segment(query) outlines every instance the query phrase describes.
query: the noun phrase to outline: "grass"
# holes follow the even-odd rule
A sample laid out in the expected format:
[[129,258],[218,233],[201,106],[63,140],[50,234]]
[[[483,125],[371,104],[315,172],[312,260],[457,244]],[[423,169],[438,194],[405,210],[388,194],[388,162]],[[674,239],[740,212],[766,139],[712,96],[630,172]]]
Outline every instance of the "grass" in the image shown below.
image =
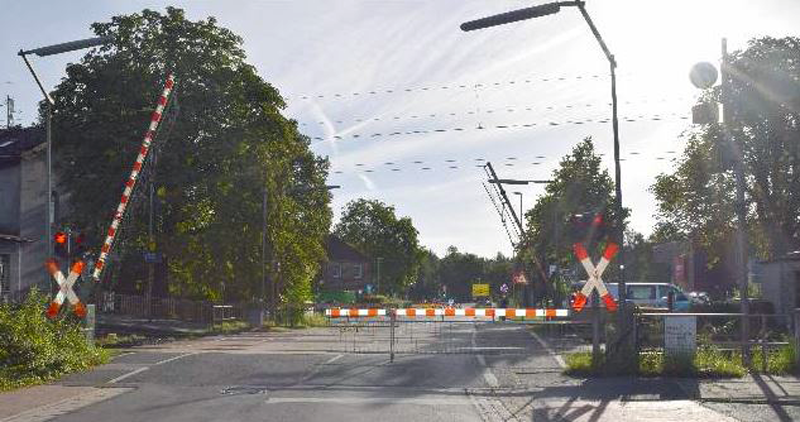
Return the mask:
[[243,321],[225,321],[218,324],[213,325],[208,334],[228,334],[240,332],[249,328],[250,326],[247,322]]
[[761,348],[753,348],[752,361],[753,372],[770,374],[775,375],[784,375],[797,373],[797,351],[792,340],[790,344],[773,350],[768,350],[766,355],[767,359],[766,372],[763,371],[763,360],[764,356]]
[[[698,349],[693,359],[668,358],[659,352],[644,352],[639,355],[638,375],[644,377],[657,377],[661,376],[674,377],[713,378],[739,378],[747,374],[746,368],[741,365],[741,359],[737,353],[725,352],[710,347],[703,347]],[[579,352],[566,355],[565,362],[567,366],[564,373],[568,375],[581,377],[600,376],[604,373],[592,370],[592,358],[590,352]]]

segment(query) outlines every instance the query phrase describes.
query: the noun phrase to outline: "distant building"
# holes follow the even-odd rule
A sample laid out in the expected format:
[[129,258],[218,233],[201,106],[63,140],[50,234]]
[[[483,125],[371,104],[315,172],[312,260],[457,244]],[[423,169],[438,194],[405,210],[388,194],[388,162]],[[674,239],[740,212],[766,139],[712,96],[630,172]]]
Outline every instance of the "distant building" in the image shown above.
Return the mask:
[[0,130],[0,297],[8,297],[27,291],[31,286],[38,285],[42,287],[49,286],[48,276],[43,264],[47,258],[46,225],[46,148],[44,131],[39,128],[28,128],[14,127],[6,130]]
[[774,260],[760,262],[755,266],[758,280],[752,280],[754,274],[751,273],[751,281],[760,282],[762,298],[773,304],[775,313],[790,316],[787,322],[791,324],[793,314],[795,309],[800,307],[800,251],[796,251]]
[[731,255],[733,251],[726,251],[725,256],[713,268],[709,268],[707,253],[692,246],[691,242],[685,241],[674,241],[654,245],[652,259],[654,263],[663,264],[669,268],[671,283],[681,287],[685,292],[696,291],[704,291],[716,298],[723,298],[732,290],[735,285],[734,281]]
[[324,263],[319,283],[321,289],[328,291],[364,292],[372,279],[370,258],[355,249],[335,236],[329,235],[326,240],[326,250],[328,261]]

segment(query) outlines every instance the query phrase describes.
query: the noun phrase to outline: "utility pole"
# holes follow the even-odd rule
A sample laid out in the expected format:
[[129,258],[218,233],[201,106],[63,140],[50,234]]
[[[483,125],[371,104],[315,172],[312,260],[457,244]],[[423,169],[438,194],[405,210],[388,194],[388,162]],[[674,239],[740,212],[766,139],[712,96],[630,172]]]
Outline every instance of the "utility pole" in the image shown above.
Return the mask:
[[[260,298],[262,303],[262,307],[261,311],[263,316],[263,306],[266,299],[266,289],[268,274],[267,266],[268,228],[268,212],[267,208],[268,204],[268,192],[266,186],[262,190],[262,251],[261,264],[262,276],[260,294]],[[270,303],[270,310],[272,313],[271,304],[272,300]]]
[[376,271],[377,275],[376,286],[376,290],[377,294],[380,294],[380,290],[381,278],[380,273],[381,263],[384,259],[381,257],[377,257],[376,260]]
[[8,94],[5,102],[6,108],[6,117],[7,123],[6,128],[9,129],[14,125],[14,121],[15,105],[14,99]]
[[720,70],[721,82],[722,121],[723,131],[727,145],[733,152],[733,162],[735,177],[735,210],[737,217],[736,244],[736,257],[737,279],[741,296],[742,329],[741,334],[743,363],[748,367],[750,363],[749,332],[749,309],[748,282],[747,278],[748,272],[746,221],[745,183],[744,168],[744,147],[743,142],[732,134],[730,127],[732,115],[729,80],[729,58],[727,50],[727,41],[724,37],[721,42],[721,49],[722,57]]
[[156,251],[154,223],[154,196],[155,190],[154,186],[156,171],[156,149],[152,149],[149,166],[148,189],[149,214],[148,219],[148,243],[147,247],[150,257],[148,265],[148,289],[147,293],[148,315],[148,319],[152,319],[152,298],[155,273],[155,261],[154,256]]

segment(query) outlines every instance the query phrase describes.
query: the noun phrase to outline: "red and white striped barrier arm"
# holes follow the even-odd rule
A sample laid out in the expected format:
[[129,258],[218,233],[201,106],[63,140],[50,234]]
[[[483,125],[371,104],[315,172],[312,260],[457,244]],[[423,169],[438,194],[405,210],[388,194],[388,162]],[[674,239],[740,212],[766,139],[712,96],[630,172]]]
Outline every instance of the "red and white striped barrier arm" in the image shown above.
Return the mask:
[[119,204],[113,218],[92,275],[95,281],[99,281],[107,258],[114,243],[115,238],[118,229],[124,216],[128,203],[132,194],[142,167],[150,149],[151,144],[162,117],[163,110],[166,106],[174,84],[174,76],[169,73],[165,85],[154,112],[151,116],[150,124],[144,138],[139,152],[130,175],[127,181]]
[[369,317],[386,316],[387,314],[386,309],[368,308],[370,309],[346,308],[333,308],[325,310],[325,315],[332,318],[345,317]]
[[[569,316],[569,309],[537,308],[522,308],[518,309],[514,308],[401,308],[394,310],[396,316],[401,317],[433,317],[437,316],[450,317],[507,317],[511,318],[520,317],[524,318],[545,317],[565,317]],[[388,311],[384,309],[338,309],[335,308],[326,310],[326,316],[333,318],[342,317],[369,317],[390,315],[392,311]]]

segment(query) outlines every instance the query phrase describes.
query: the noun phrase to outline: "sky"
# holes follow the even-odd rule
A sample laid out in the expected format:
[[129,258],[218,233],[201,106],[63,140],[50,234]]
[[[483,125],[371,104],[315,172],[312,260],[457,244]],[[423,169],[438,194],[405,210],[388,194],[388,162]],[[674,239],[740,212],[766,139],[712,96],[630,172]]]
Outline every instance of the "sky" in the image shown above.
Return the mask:
[[[499,216],[481,183],[487,178],[480,164],[490,160],[501,178],[548,179],[562,157],[587,135],[593,138],[605,166],[613,178],[613,150],[608,63],[577,9],[564,7],[559,14],[468,33],[459,30],[461,22],[540,3],[528,1],[409,0],[227,1],[72,1],[68,2],[0,0],[4,13],[0,17],[0,95],[15,98],[17,123],[30,124],[41,95],[16,51],[93,36],[89,24],[146,9],[162,10],[169,5],[184,8],[193,21],[211,16],[243,38],[248,60],[287,100],[286,115],[299,121],[301,130],[311,138],[313,151],[331,160],[329,183],[342,186],[333,192],[333,209],[337,220],[345,203],[358,198],[378,199],[394,206],[399,215],[411,217],[420,234],[420,243],[441,255],[449,245],[486,257],[514,250]],[[719,62],[721,37],[727,37],[729,50],[742,49],[751,37],[799,35],[800,0],[675,0],[669,1],[589,0],[586,7],[617,61],[623,203],[632,210],[631,228],[648,235],[655,224],[656,201],[649,189],[658,173],[669,172],[685,141],[681,135],[691,127],[690,109],[700,92],[689,83],[688,72],[697,61]],[[81,60],[82,51],[32,60],[47,88],[52,88],[64,76],[65,64]],[[521,193],[523,210],[530,209],[544,190],[543,184],[508,188]],[[512,195],[512,203],[519,208],[519,196]]]

